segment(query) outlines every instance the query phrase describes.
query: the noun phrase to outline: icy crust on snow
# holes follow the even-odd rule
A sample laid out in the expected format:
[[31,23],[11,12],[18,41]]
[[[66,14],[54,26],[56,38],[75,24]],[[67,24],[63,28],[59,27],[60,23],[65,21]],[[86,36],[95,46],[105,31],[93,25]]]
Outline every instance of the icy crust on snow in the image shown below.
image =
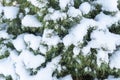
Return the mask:
[[39,23],[39,20],[34,16],[36,15],[26,15],[22,20],[21,22],[23,26],[28,27],[41,27],[42,25],[40,21]]

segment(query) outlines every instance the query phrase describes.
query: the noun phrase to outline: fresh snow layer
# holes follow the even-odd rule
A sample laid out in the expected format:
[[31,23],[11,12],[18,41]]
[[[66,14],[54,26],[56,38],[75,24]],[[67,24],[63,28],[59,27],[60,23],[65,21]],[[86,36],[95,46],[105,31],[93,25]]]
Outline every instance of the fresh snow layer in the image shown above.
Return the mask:
[[91,9],[91,5],[87,2],[82,3],[79,7],[79,8],[83,14],[88,14],[89,13]]
[[25,43],[23,37],[24,39],[24,34],[20,34],[22,35],[17,36],[17,38],[12,41],[13,44],[17,51],[21,51],[25,49],[26,47]]
[[3,12],[3,7],[0,3],[0,15],[1,17],[1,13]]
[[20,58],[23,62],[27,69],[28,68],[36,68],[41,65],[41,64],[45,62],[45,57],[44,57],[40,55],[36,55],[35,57],[34,53],[31,52],[27,50],[23,50],[20,54],[19,58],[20,56]]
[[44,20],[54,20],[55,21],[61,19],[61,20],[66,19],[67,16],[66,13],[58,11],[54,11],[51,15],[51,13],[46,15],[44,18]]
[[81,16],[81,11],[78,9],[73,8],[75,7],[69,7],[69,9],[67,13],[70,17],[76,17]]
[[110,67],[112,68],[116,68],[120,69],[120,60],[119,62],[120,56],[120,50],[116,51],[110,58]]
[[4,30],[3,30],[1,31],[0,32],[0,39],[8,39],[9,37],[8,33]]
[[108,53],[112,53],[116,48],[116,46],[120,44],[119,42],[120,40],[120,36],[118,35],[116,35],[112,33],[110,33],[106,31],[107,32],[101,31],[94,31],[91,35],[91,39],[92,39],[88,44],[87,46],[82,49],[82,50],[84,53],[85,54],[89,53],[91,47],[92,48],[99,48],[97,49],[102,48],[103,48],[108,51],[110,52]]
[[17,18],[17,15],[19,11],[19,8],[17,7],[11,6],[7,6],[3,8],[4,13],[4,17],[7,19],[11,19],[10,20]]
[[54,30],[50,29],[45,29],[42,37],[42,40],[45,44],[53,46],[52,45],[54,46],[57,45],[60,41],[60,37],[56,34],[54,34]]
[[[120,69],[120,60],[119,62],[120,56],[120,50],[117,50],[117,46],[119,46],[120,44],[120,35],[119,35],[109,32],[108,28],[110,28],[112,24],[117,24],[120,20],[120,12],[118,8],[117,9],[118,1],[119,0],[96,0],[92,2],[84,2],[80,4],[78,9],[72,6],[74,5],[74,0],[61,0],[57,1],[59,2],[58,6],[60,6],[61,10],[56,10],[51,7],[48,10],[48,14],[46,14],[43,20],[43,21],[47,21],[52,20],[55,22],[58,20],[63,20],[68,18],[72,19],[73,18],[81,17],[81,19],[79,23],[73,26],[68,30],[68,34],[66,35],[61,39],[58,34],[53,30],[55,29],[44,29],[42,36],[41,36],[25,33],[19,35],[14,39],[11,40],[10,35],[5,31],[7,30],[0,30],[0,39],[5,39],[5,44],[9,38],[15,48],[16,49],[12,50],[3,44],[0,45],[0,55],[3,55],[6,50],[10,51],[10,55],[8,58],[0,59],[0,74],[4,74],[6,76],[11,75],[14,80],[66,80],[72,80],[72,75],[68,75],[62,78],[58,79],[57,78],[52,76],[53,72],[58,68],[62,69],[61,68],[61,65],[58,64],[61,59],[61,55],[51,60],[51,62],[48,62],[46,66],[47,67],[41,68],[40,69],[36,75],[30,75],[30,69],[36,70],[36,68],[40,67],[42,63],[45,63],[46,57],[39,54],[47,55],[47,53],[51,47],[52,46],[57,46],[58,43],[63,43],[65,47],[69,48],[68,47],[73,44],[75,46],[72,51],[73,51],[73,57],[75,57],[81,53],[79,52],[82,52],[84,56],[89,55],[90,51],[91,48],[95,48],[97,51],[96,58],[97,56],[97,65],[100,67],[102,63],[106,63],[107,64],[112,68]],[[22,26],[27,27],[41,27],[42,23],[37,19],[36,15],[33,15],[29,14],[29,8],[25,8],[25,15],[24,17],[23,13],[19,13],[19,4],[17,7],[17,3],[13,3],[16,4],[13,6],[3,6],[0,0],[0,18],[1,16],[5,19],[13,20],[13,19],[17,18],[18,14],[21,21]],[[84,15],[90,14],[89,13],[92,9],[92,4],[97,4],[101,5],[102,9],[103,10],[96,15],[94,19],[93,19],[82,17],[82,13]],[[41,12],[47,6],[48,2],[48,0],[39,0],[41,1],[35,0],[26,0],[41,11],[37,13],[37,14]],[[84,38],[87,34],[90,28],[94,28],[90,35],[90,41],[88,41],[86,46],[82,46],[84,42]],[[102,11],[117,12],[113,15],[106,14]],[[120,78],[118,78],[108,77],[108,80],[120,80]],[[1,28],[1,23],[2,19],[0,19],[0,26]],[[34,52],[39,52],[36,56]],[[68,8],[67,12],[65,12],[67,6]],[[42,13],[38,15],[41,17]],[[9,2],[11,0],[7,0],[9,4]],[[85,68],[85,71],[87,71],[87,68]],[[111,54],[111,56],[108,55]],[[2,15],[3,12],[3,17]],[[31,51],[29,50],[32,49]]]
[[59,0],[59,5],[61,9],[65,9],[68,4],[69,2],[70,4],[70,0]]
[[37,0],[26,0],[28,1],[33,5],[39,8],[41,8],[45,7],[48,2],[47,0],[42,0],[41,2]]
[[[67,35],[63,38],[63,42],[65,46],[68,46],[72,44],[76,45],[76,46],[80,44],[78,43],[83,43],[83,39],[86,34],[87,34],[87,30],[88,28],[96,26],[97,24],[94,20],[90,19],[82,19],[79,25],[78,23],[74,28],[70,28],[72,29],[70,30],[68,35]],[[74,39],[73,40],[73,38],[74,38]]]
[[71,76],[72,75],[68,75],[64,77],[59,80],[73,80]]
[[39,22],[37,18],[33,15],[26,15],[22,20],[22,25],[26,27],[41,27],[42,26],[41,22]]
[[102,5],[102,10],[114,12],[112,11],[118,11],[117,5],[118,5],[117,1],[119,0],[97,0],[96,2],[101,5]]
[[[36,75],[32,76],[30,76],[28,72],[25,68],[25,66],[21,60],[18,60],[16,64],[16,73],[19,75],[20,79],[18,80],[40,80],[38,79],[45,80],[53,80],[52,74],[53,72],[57,67],[59,60],[60,62],[61,57],[59,56],[57,57],[51,60],[53,61],[49,62],[45,68],[41,68]],[[38,60],[37,62],[39,62]],[[30,58],[29,57],[29,59],[30,59]],[[34,64],[34,63],[33,62],[33,64]]]
[[32,34],[25,34],[24,36],[24,40],[27,44],[28,46],[34,50],[37,50],[39,47],[41,41],[41,37],[40,36],[36,36]]
[[73,50],[74,56],[75,56],[79,55],[80,51],[80,48],[78,47],[74,47]]
[[107,63],[108,65],[109,59],[108,53],[102,50],[98,50],[97,57],[97,64],[100,68],[101,63]]
[[10,58],[6,58],[8,59],[4,59],[0,60],[0,74],[4,74],[6,76],[10,75],[15,79],[17,79],[17,76],[15,72],[15,67]]

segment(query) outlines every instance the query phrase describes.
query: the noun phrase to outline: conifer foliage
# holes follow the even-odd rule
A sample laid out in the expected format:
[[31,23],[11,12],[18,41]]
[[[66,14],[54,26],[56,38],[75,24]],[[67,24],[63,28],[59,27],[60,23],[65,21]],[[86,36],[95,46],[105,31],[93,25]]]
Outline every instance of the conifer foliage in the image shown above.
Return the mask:
[[120,61],[117,59],[120,59],[120,0],[0,0],[0,80],[90,80],[99,79],[101,80],[113,78],[118,78],[119,80],[120,74]]

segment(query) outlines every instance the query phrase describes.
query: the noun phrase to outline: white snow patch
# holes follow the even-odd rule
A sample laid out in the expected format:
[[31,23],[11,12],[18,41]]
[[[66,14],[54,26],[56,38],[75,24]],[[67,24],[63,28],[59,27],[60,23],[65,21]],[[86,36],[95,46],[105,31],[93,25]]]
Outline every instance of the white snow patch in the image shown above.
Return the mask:
[[48,2],[48,0],[40,0],[42,1],[34,0],[26,0],[32,3],[31,4],[39,8],[41,8],[45,7]]
[[0,16],[3,11],[3,7],[1,3],[0,4]]
[[39,47],[41,41],[41,37],[40,36],[36,36],[32,34],[25,34],[24,36],[24,40],[28,45],[28,46],[34,50],[37,50]]
[[73,37],[75,37],[71,34],[66,35],[63,39],[63,42],[65,46],[70,46],[73,42]]
[[109,60],[108,53],[106,53],[106,52],[102,50],[98,50],[97,57],[97,64],[100,68],[102,62],[103,63],[107,63],[108,65]]
[[15,72],[15,68],[10,58],[6,58],[8,59],[4,59],[0,60],[0,74],[4,74],[6,76],[11,75],[14,80],[15,78],[16,80],[17,76]]
[[108,77],[109,78],[104,80],[120,80],[119,76],[118,78],[116,78],[113,76],[109,75]]
[[79,8],[83,14],[88,14],[89,13],[91,9],[91,5],[87,2],[83,2],[79,7]]
[[42,54],[46,54],[47,50],[47,47],[46,47],[42,45],[39,46],[39,50]]
[[38,19],[33,15],[26,15],[22,20],[22,25],[26,27],[41,27],[42,25],[42,23],[38,21]]
[[60,8],[64,10],[66,7],[70,2],[70,0],[59,0],[59,4]]
[[55,35],[54,30],[50,29],[45,29],[43,34],[42,41],[48,45],[54,45],[54,46],[58,44],[60,42],[60,38],[56,33]]
[[[78,24],[72,28],[71,29],[69,32],[70,33],[63,38],[63,42],[65,45],[69,45],[74,44],[76,46],[80,44],[81,43],[83,43],[83,39],[84,37],[87,33],[87,29],[91,27],[95,27],[97,23],[95,23],[97,22],[92,19],[82,19],[80,23],[81,24]],[[70,39],[70,40],[69,41],[69,39]],[[68,41],[68,42],[67,43],[67,41]]]
[[78,9],[73,8],[75,7],[69,7],[69,9],[67,13],[70,17],[74,17],[81,16],[82,15],[80,10]]
[[66,13],[58,11],[54,11],[51,15],[51,13],[46,15],[44,18],[44,20],[54,20],[55,21],[61,19],[61,20],[66,19],[67,16]]
[[112,68],[116,68],[120,69],[120,60],[119,62],[120,56],[120,50],[117,51],[113,54],[112,55],[110,58],[110,67]]
[[61,58],[61,56],[59,56],[53,59],[52,60],[50,63],[48,63],[46,67],[42,69],[39,70],[37,75],[35,76],[34,80],[40,80],[38,79],[45,80],[53,80],[52,74],[55,69],[56,69],[59,62]]
[[114,12],[112,11],[118,11],[117,5],[118,5],[117,1],[119,0],[98,0],[95,2],[101,5],[102,5],[102,10]]
[[19,8],[18,7],[10,6],[5,6],[4,9],[4,16],[6,19],[10,19],[11,20],[17,18],[17,15],[19,11]]
[[91,34],[91,39],[92,39],[88,44],[87,46],[82,49],[82,52],[83,50],[84,54],[87,54],[90,50],[90,48],[101,48],[99,49],[103,48],[108,51],[110,52],[108,53],[112,53],[116,48],[116,46],[120,44],[119,42],[120,40],[120,36],[109,32],[107,31],[105,32],[101,30],[102,31],[97,30],[95,32],[94,30]]
[[25,64],[26,68],[36,68],[41,65],[41,64],[45,62],[45,57],[44,57],[40,55],[33,55],[35,54],[27,50],[23,50],[20,54],[20,58],[23,62]]
[[17,73],[18,76],[19,74],[19,79],[17,80],[33,80],[33,77],[29,75],[28,71],[25,69],[25,66],[23,62],[19,59],[18,59],[15,65],[16,69],[15,67],[16,74]]
[[68,75],[64,77],[59,80],[73,80],[71,75]]
[[80,51],[80,48],[78,47],[74,47],[73,50],[74,56],[75,56],[79,55]]
[[22,35],[17,36],[17,38],[12,41],[13,44],[17,51],[21,51],[25,49],[26,47],[25,43],[23,37],[24,39],[24,34],[20,34]]
[[0,31],[0,38],[4,39],[8,39],[9,38],[9,34],[4,30]]
[[116,20],[115,22],[116,18],[109,15],[105,15],[102,11],[100,14],[96,15],[95,19],[98,23],[98,28],[101,29],[106,29],[106,28],[111,26],[112,24],[116,22]]

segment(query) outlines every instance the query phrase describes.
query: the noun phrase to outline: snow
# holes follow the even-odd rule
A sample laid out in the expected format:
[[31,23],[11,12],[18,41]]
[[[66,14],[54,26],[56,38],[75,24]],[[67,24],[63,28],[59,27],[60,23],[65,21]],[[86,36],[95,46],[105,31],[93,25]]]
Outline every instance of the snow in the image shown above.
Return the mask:
[[78,47],[74,47],[73,50],[74,56],[75,56],[79,55],[80,51],[80,48]]
[[15,79],[16,79],[16,75],[14,66],[10,58],[6,58],[8,59],[4,59],[0,60],[0,74],[4,74],[6,76],[10,75]]
[[64,10],[66,7],[70,2],[70,0],[59,0],[59,4],[60,8]]
[[64,46],[69,46],[73,43],[72,39],[73,41],[72,37],[75,37],[71,34],[67,34],[69,35],[66,35],[63,39]]
[[71,76],[72,75],[68,75],[64,77],[59,80],[73,80]]
[[118,11],[117,5],[118,5],[117,1],[119,0],[98,0],[95,2],[101,5],[102,5],[102,10],[109,11],[111,12]]
[[60,38],[56,33],[55,35],[52,29],[45,29],[42,37],[42,40],[45,44],[53,46],[52,45],[54,46],[56,45],[60,42]]
[[79,7],[79,8],[83,14],[88,14],[89,13],[91,9],[91,5],[87,2],[83,2]]
[[19,58],[21,59],[26,67],[27,68],[36,68],[41,65],[41,64],[45,62],[45,57],[44,57],[40,55],[36,55],[35,57],[34,53],[31,52],[27,50],[23,50],[20,54]]
[[116,68],[120,69],[120,60],[119,62],[120,56],[120,50],[117,51],[113,54],[112,55],[110,58],[110,67],[112,68]]
[[75,7],[69,7],[69,9],[67,13],[70,17],[77,17],[82,15],[80,10],[78,9],[73,8]]
[[23,37],[24,39],[24,34],[19,35],[16,39],[15,38],[12,42],[17,51],[21,51],[25,49],[26,47],[25,43]]
[[107,63],[108,65],[109,59],[108,53],[106,53],[106,52],[102,50],[98,50],[97,57],[97,64],[100,68],[102,62],[103,63]]
[[120,80],[120,78],[115,78],[115,77],[110,75],[111,76],[107,77],[109,78],[104,80]]
[[39,8],[43,8],[47,5],[48,1],[46,0],[40,0],[42,1],[34,0],[26,0],[28,1],[33,5]]
[[[69,32],[69,34],[68,34],[63,38],[63,42],[65,45],[69,45],[73,44],[77,46],[78,45],[80,44],[78,43],[83,43],[83,39],[84,37],[87,33],[87,29],[91,27],[93,27],[97,25],[96,21],[95,21],[92,19],[85,19],[85,18],[81,20],[80,23],[81,24],[78,24],[72,28],[71,29]],[[74,38],[74,39],[73,40],[73,38]],[[70,40],[69,41],[69,39],[70,39]],[[68,42],[67,43],[67,41],[68,41]]]
[[46,54],[47,50],[47,47],[46,47],[42,45],[39,46],[39,50],[42,54]]
[[17,7],[11,6],[7,6],[3,8],[4,13],[4,17],[7,19],[11,19],[10,20],[17,18],[17,15],[19,11],[19,8]]
[[3,7],[1,3],[0,4],[0,15],[1,17],[1,13],[3,12]]
[[41,27],[42,25],[40,21],[33,15],[26,15],[22,20],[22,25],[26,27]]
[[34,50],[37,50],[39,47],[41,41],[41,37],[40,36],[36,36],[32,34],[25,34],[24,36],[24,40],[27,44],[28,46]]
[[[91,48],[95,48],[97,52],[96,54],[97,66],[101,67],[102,62],[109,65],[111,69],[116,68],[116,69],[120,69],[120,51],[119,47],[120,43],[120,36],[119,34],[111,33],[108,29],[114,24],[118,24],[119,26],[120,16],[120,11],[117,6],[118,6],[118,0],[98,0],[90,1],[90,0],[87,2],[83,0],[83,1],[78,7],[80,8],[75,8],[74,5],[74,0],[58,0],[59,4],[60,10],[55,10],[52,6],[48,7],[48,0],[27,0],[30,4],[31,5],[37,8],[38,8],[38,10],[35,15],[29,13],[30,11],[29,7],[25,7],[24,12],[22,12],[20,8],[22,4],[19,4],[15,1],[11,3],[11,0],[6,0],[7,4],[2,5],[2,1],[0,1],[0,39],[3,39],[3,43],[0,44],[0,55],[3,55],[5,51],[9,51],[10,53],[9,57],[1,59],[0,60],[0,74],[2,74],[6,76],[11,75],[13,79],[14,80],[67,80],[73,80],[71,74],[67,74],[67,75],[58,79],[57,79],[56,75],[52,76],[54,71],[56,70],[61,71],[62,69],[66,69],[66,67],[59,64],[60,60],[62,59],[61,54],[58,56],[54,58],[49,62],[48,62],[46,63],[46,59],[47,52],[49,51],[52,46],[55,47],[60,43],[64,43],[64,47],[63,51],[71,45],[75,45],[74,46],[72,50],[73,54],[73,58],[75,58],[80,54],[84,55],[85,56],[91,54]],[[11,35],[7,33],[7,30],[9,26],[16,18],[20,18],[22,27],[34,27],[36,28],[43,27],[44,29],[42,33],[43,34],[35,32],[35,34],[25,32],[21,34],[16,37],[12,34]],[[60,36],[54,29],[57,26],[53,26],[54,28],[50,29],[48,25],[46,29],[46,23],[47,25],[49,20],[53,20],[54,23],[59,27],[66,28],[62,24],[58,24],[57,21],[67,19],[75,19],[77,18],[81,18],[81,20],[76,24],[68,29],[68,34],[67,34],[62,38],[58,36]],[[95,17],[94,19],[92,18],[88,18],[82,16],[88,14],[92,11],[92,7],[97,8],[93,6],[98,4],[101,5],[102,9]],[[94,28],[94,30],[89,34],[91,41],[87,41],[86,39],[87,43],[84,47],[84,39],[88,32],[89,28]],[[15,48],[15,49],[8,48],[6,45],[7,42],[12,42],[12,43]],[[120,78],[114,78],[114,76],[109,75],[107,80],[120,80]],[[37,70],[38,73],[34,75],[30,75],[30,69]],[[112,12],[116,12],[115,13],[114,15],[104,13],[104,11]],[[45,63],[47,64],[45,65],[47,66],[43,67],[41,67],[38,71],[38,67]],[[43,17],[43,22],[40,22],[40,21],[37,16]],[[87,71],[91,70],[90,68],[86,66],[84,70],[87,72]],[[81,64],[80,60],[76,59],[77,62]],[[43,15],[44,10],[45,12],[46,10],[47,14]],[[34,51],[38,52],[39,53],[35,55]],[[4,78],[0,77],[0,80],[4,80]],[[30,48],[32,49],[30,52]],[[9,2],[10,4],[8,7]],[[108,55],[110,54],[111,56]]]
[[117,45],[119,45],[120,37],[119,35],[116,35],[112,33],[105,31],[107,32],[101,31],[96,31],[98,30],[94,31],[91,35],[92,42],[91,40],[86,47],[84,47],[82,51],[83,51],[86,56],[87,52],[88,54],[90,50],[90,48],[99,48],[97,49],[102,48],[103,48],[108,51],[110,52],[108,53],[111,53],[115,50]]
[[100,14],[96,15],[95,19],[98,23],[98,24],[99,29],[106,29],[106,28],[111,26],[112,24],[116,22],[116,21],[113,20],[116,18],[109,15],[105,15],[102,11]]
[[58,57],[53,58],[51,62],[47,64],[46,68],[41,69],[36,76],[35,80],[40,80],[38,79],[45,80],[53,80],[52,74],[53,72],[57,67],[59,60],[60,62],[61,56],[56,56]]
[[54,20],[55,21],[61,19],[61,20],[66,19],[67,16],[66,13],[62,12],[55,10],[57,11],[54,11],[51,15],[51,13],[46,15],[44,18],[44,20]]
[[8,39],[9,37],[8,33],[4,30],[3,30],[1,31],[0,32],[0,39]]

